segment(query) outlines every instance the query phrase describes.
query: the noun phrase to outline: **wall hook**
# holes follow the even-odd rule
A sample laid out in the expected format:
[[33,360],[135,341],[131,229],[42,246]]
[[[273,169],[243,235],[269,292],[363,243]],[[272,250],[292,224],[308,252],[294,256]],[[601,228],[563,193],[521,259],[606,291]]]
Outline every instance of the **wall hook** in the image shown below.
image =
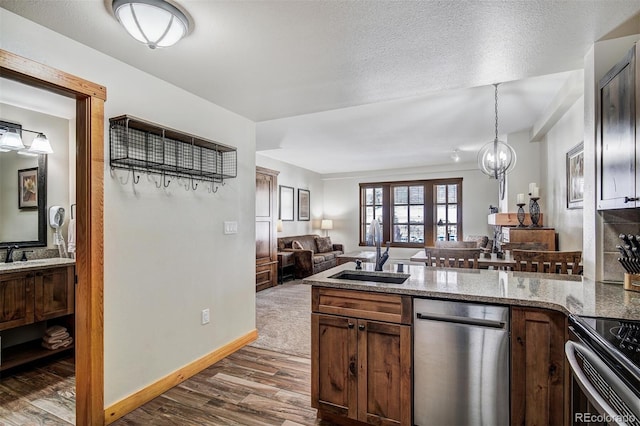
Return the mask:
[[166,175],[163,171],[162,176],[162,180],[164,188],[167,188],[169,185],[171,181],[172,180],[166,180]]
[[209,193],[216,193],[218,189],[218,187],[216,184],[214,189],[214,184],[212,181],[211,185],[208,186],[207,189]]
[[197,189],[198,185],[198,183],[196,182],[194,187],[194,179],[192,178],[190,179],[191,183],[191,188],[194,192]]
[[140,179],[140,174],[138,174],[136,175],[135,171],[132,167],[131,169],[131,173],[133,177],[133,182],[134,184],[138,184]]
[[147,178],[148,180],[153,182],[156,187],[156,188],[160,189],[162,186],[162,181],[161,183],[160,179],[156,179],[155,175],[150,173],[147,173]]

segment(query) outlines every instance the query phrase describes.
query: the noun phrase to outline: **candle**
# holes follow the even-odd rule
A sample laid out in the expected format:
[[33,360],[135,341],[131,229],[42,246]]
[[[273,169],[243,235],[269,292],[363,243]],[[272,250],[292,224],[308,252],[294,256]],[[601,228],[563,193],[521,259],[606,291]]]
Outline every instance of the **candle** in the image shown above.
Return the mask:
[[525,202],[525,194],[523,193],[518,193],[517,196],[517,204],[524,204]]
[[539,189],[538,187],[534,187],[532,192],[531,193],[533,198],[538,198],[539,196]]
[[536,188],[536,186],[537,186],[535,182],[529,184],[529,194],[533,194],[534,188]]

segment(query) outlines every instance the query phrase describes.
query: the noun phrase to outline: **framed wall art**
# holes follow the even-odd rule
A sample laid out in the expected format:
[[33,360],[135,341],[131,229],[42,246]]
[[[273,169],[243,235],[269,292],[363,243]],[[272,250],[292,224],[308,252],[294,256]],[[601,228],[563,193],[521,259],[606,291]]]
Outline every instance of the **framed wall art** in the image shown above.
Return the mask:
[[19,196],[18,205],[19,209],[38,209],[38,167],[33,168],[23,169],[18,170],[18,198]]
[[310,221],[310,191],[303,189],[298,189],[298,221]]
[[279,187],[279,218],[283,221],[294,221],[294,189],[295,188],[281,185]]
[[566,155],[566,168],[567,190],[567,209],[576,209],[583,208],[584,194],[584,141],[569,150]]

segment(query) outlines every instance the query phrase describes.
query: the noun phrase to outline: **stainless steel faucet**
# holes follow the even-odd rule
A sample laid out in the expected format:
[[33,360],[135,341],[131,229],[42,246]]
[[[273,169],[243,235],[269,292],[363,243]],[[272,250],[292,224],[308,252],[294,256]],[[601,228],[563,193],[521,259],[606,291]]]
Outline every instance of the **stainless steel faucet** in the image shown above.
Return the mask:
[[5,263],[12,263],[13,261],[13,254],[14,250],[19,249],[19,247],[18,245],[14,245],[12,246],[8,246],[5,260]]
[[381,253],[382,236],[382,232],[379,221],[375,218],[370,224],[369,228],[369,232],[367,236],[367,244],[376,246],[376,252],[375,271],[382,271],[383,264],[389,259],[389,254],[390,242],[387,242],[387,247],[385,252]]

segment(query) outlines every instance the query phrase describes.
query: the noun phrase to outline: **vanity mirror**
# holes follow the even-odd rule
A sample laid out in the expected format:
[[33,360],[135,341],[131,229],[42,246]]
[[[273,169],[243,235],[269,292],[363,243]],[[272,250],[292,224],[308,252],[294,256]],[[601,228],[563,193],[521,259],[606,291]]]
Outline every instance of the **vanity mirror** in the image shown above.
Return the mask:
[[[46,218],[46,199],[47,155],[27,156],[19,154],[15,151],[0,152],[0,249],[12,245],[17,245],[21,247],[43,247],[47,245]],[[20,178],[25,176],[25,170],[36,169],[36,198],[28,203],[22,203],[23,208],[20,208]],[[6,122],[0,122],[2,129],[11,128],[20,133],[21,126]],[[34,200],[37,208],[30,207]]]

